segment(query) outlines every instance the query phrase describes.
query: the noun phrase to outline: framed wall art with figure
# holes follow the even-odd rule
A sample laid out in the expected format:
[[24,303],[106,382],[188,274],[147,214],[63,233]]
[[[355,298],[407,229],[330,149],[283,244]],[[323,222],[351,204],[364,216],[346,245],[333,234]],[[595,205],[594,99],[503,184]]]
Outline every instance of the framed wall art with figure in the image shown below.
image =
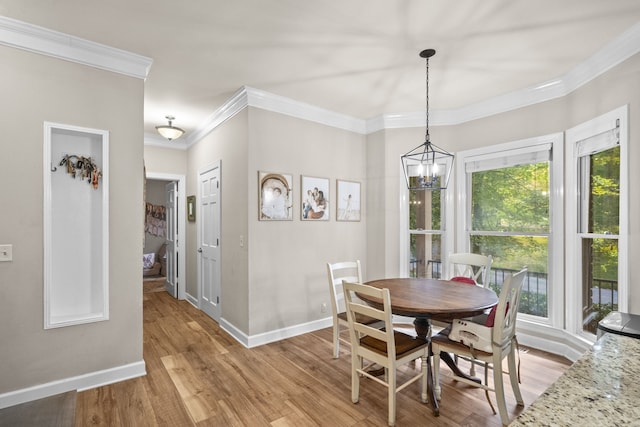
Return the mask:
[[329,179],[305,176],[301,176],[301,220],[316,220],[328,221],[330,218],[330,211],[329,206],[330,202],[329,191]]
[[292,207],[293,201],[292,175],[288,174],[264,172],[258,172],[259,196],[259,220],[264,221],[291,221],[293,217]]
[[341,180],[337,180],[336,183],[336,221],[360,221],[361,217],[361,197],[360,182]]

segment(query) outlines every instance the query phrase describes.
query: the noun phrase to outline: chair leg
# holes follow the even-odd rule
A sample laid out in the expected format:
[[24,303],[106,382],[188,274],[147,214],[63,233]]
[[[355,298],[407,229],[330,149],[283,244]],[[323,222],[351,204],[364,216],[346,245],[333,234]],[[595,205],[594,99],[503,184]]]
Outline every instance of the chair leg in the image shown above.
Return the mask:
[[335,323],[334,322],[333,329],[333,358],[337,359],[338,357],[339,359],[339,338],[340,328],[339,324]]
[[524,406],[524,402],[519,386],[515,355],[515,351],[512,345],[511,351],[508,356],[509,373],[512,389],[514,393],[518,406]]
[[425,356],[421,357],[421,372],[422,376],[421,383],[421,398],[423,403],[427,403],[428,401],[427,388],[427,380],[428,382],[427,375],[428,371],[427,366],[427,358],[428,357]]
[[360,375],[357,371],[357,366],[362,366],[362,358],[354,353],[352,353],[351,356],[352,361],[351,366],[352,367],[351,372],[352,382],[351,386],[352,392],[352,403],[358,403],[359,399],[359,391]]
[[389,369],[385,368],[386,371],[388,371],[388,406],[389,404],[388,413],[388,426],[395,426],[396,412],[396,368],[397,367],[393,366]]
[[498,411],[503,425],[509,425],[509,418],[506,406],[502,369],[502,362],[501,353],[496,350],[493,354],[493,374],[494,386],[498,408]]

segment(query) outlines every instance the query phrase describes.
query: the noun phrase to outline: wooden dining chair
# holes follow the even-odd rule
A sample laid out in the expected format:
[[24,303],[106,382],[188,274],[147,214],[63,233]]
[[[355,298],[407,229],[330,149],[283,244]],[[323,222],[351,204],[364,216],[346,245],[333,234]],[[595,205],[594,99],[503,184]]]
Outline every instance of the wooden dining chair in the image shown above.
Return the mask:
[[[427,403],[427,360],[429,343],[426,339],[403,333],[393,328],[390,296],[389,289],[381,289],[358,283],[351,283],[343,281],[351,345],[351,370],[352,402],[356,404],[359,400],[360,377],[366,377],[388,388],[388,424],[393,427],[396,417],[396,394],[414,382],[421,380],[421,401]],[[421,360],[419,372],[411,376],[398,386],[397,381],[397,368],[420,358]],[[363,302],[357,298],[356,294],[364,295],[378,299],[382,302],[382,309],[375,308]],[[380,329],[358,321],[363,316],[374,318],[382,322],[384,327]],[[384,368],[385,374],[383,379],[367,371],[374,365],[379,365]]]
[[[452,353],[482,361],[492,365],[493,371],[493,389],[488,385],[486,370],[484,382],[475,382],[453,374],[454,379],[485,390],[486,397],[494,413],[496,412],[489,396],[489,391],[495,392],[501,420],[504,425],[510,424],[506,406],[503,378],[502,360],[508,357],[508,368],[511,385],[518,405],[525,406],[519,387],[519,377],[516,365],[516,352],[517,348],[516,333],[516,322],[522,287],[528,269],[524,269],[519,272],[505,278],[499,297],[499,302],[485,318],[484,324],[476,323],[466,319],[462,320],[454,320],[453,329],[460,325],[459,332],[448,328],[432,337],[432,349],[434,357],[434,379],[436,394],[439,399],[441,394],[440,381],[440,352]],[[452,337],[461,340],[455,342]]]
[[[493,260],[491,255],[485,255],[473,253],[450,253],[448,257],[448,276],[450,280],[472,284],[488,288],[489,284],[491,266]],[[475,376],[475,365],[479,362],[466,359],[471,363],[469,372],[471,376]],[[456,364],[458,364],[458,357],[457,354],[454,358]],[[483,364],[486,371],[487,365]]]
[[493,260],[491,255],[485,255],[473,253],[451,253],[448,257],[448,266],[449,264],[448,276],[450,280],[457,278],[467,278],[472,279],[478,285],[486,288],[489,284],[491,266]]
[[[342,284],[343,280],[360,283],[362,282],[362,277],[360,261],[348,261],[333,263],[327,263],[327,273],[330,292],[333,322],[333,358],[339,358],[340,331],[348,329],[348,321],[346,312],[343,288]],[[373,318],[361,317],[360,321],[366,324],[373,324],[379,321]]]

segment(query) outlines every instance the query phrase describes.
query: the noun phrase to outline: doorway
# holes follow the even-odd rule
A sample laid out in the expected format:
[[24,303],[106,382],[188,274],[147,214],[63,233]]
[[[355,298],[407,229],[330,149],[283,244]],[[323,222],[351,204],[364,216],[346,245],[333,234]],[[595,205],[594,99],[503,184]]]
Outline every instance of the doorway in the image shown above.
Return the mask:
[[[164,208],[164,217],[167,222],[164,235],[160,244],[156,239],[156,246],[164,246],[167,256],[161,255],[163,259],[162,272],[167,278],[165,284],[165,290],[174,297],[180,299],[186,299],[185,264],[184,248],[185,234],[185,207],[186,179],[184,175],[179,175],[151,172],[147,172],[146,176],[148,189],[153,186],[157,187],[155,198]],[[145,253],[152,248],[146,244],[149,239],[150,233],[145,232]]]

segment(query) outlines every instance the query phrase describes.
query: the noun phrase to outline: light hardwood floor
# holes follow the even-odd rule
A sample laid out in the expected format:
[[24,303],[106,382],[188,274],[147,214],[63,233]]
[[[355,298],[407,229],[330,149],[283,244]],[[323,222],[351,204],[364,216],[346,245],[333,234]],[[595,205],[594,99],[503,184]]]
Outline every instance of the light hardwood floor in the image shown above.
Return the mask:
[[[348,333],[343,332],[340,359],[333,359],[330,328],[247,350],[227,334],[212,320],[186,302],[173,299],[166,292],[144,293],[144,354],[147,376],[79,393],[76,406],[76,426],[312,426],[385,426],[387,417],[386,388],[370,381],[361,381],[360,403],[352,404],[350,394],[350,363]],[[396,426],[500,426],[500,417],[493,414],[482,391],[444,378],[440,416],[434,417],[430,407],[420,402],[418,382],[398,394]],[[521,389],[527,406],[570,366],[566,359],[538,351],[521,348]],[[510,387],[506,380],[507,404],[512,420],[522,411],[515,403]]]

